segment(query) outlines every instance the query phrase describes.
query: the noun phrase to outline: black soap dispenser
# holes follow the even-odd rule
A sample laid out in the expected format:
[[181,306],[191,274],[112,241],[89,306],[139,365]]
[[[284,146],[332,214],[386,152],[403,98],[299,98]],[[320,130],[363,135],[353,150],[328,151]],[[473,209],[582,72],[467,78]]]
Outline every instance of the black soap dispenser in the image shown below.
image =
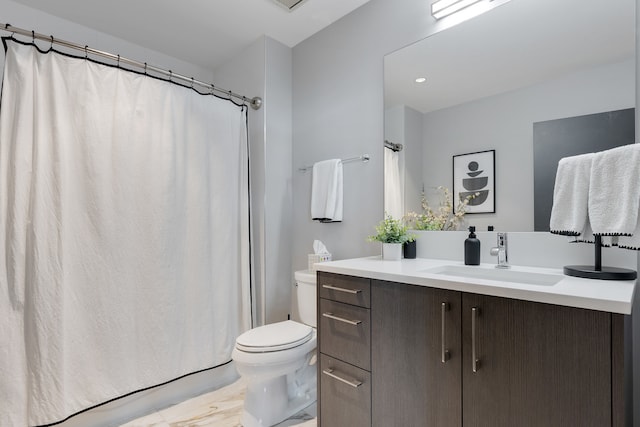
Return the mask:
[[475,226],[470,226],[469,229],[470,234],[464,243],[464,257],[465,265],[480,265],[480,240],[476,238],[475,231]]

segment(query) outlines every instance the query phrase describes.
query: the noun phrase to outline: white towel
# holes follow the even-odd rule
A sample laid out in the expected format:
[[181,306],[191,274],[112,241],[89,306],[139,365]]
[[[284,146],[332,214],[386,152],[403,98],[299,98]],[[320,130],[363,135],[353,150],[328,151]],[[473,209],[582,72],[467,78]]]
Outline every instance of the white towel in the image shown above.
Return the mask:
[[617,238],[618,242],[617,246],[621,248],[635,250],[640,250],[640,224],[639,222],[634,231],[633,236],[621,236]]
[[[583,232],[577,236],[573,236],[569,237],[570,243],[586,243],[595,244],[595,237],[591,228],[589,221],[587,219]],[[606,247],[618,246],[618,236],[602,236],[601,241],[601,246]]]
[[342,221],[343,211],[343,178],[342,163],[340,159],[332,159],[315,163],[313,167],[312,176],[311,213],[312,220],[317,220],[321,222],[338,222]]
[[578,235],[569,237],[569,241],[572,243],[591,243],[591,244],[595,243],[595,237],[592,230],[588,220],[588,218],[585,223],[585,226],[582,232]]
[[594,154],[589,190],[589,221],[595,235],[616,236],[631,236],[640,237],[637,233],[640,202],[640,144],[631,144]]
[[550,232],[556,234],[575,236],[583,235],[588,226],[588,208],[589,186],[592,165],[593,153],[564,158],[559,161],[554,188],[553,203],[550,221]]

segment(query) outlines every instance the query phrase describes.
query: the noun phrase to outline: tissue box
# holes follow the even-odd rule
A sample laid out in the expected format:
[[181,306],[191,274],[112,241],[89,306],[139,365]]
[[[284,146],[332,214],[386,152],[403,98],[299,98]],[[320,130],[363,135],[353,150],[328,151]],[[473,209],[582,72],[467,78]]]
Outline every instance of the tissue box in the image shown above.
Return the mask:
[[331,261],[332,257],[331,254],[308,254],[308,270],[313,271],[315,271],[315,263],[320,262]]

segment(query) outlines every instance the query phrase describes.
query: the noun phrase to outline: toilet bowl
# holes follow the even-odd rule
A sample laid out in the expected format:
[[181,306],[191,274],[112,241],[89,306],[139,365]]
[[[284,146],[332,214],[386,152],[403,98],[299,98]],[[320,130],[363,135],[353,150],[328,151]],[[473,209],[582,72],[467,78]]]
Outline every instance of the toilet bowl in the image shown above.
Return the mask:
[[232,355],[237,371],[248,382],[241,423],[245,427],[272,426],[288,418],[316,401],[316,361],[316,349],[317,343],[315,309],[315,273],[308,271],[295,272],[296,286],[295,297],[298,303],[302,323],[290,320],[274,323],[249,330],[238,337]]

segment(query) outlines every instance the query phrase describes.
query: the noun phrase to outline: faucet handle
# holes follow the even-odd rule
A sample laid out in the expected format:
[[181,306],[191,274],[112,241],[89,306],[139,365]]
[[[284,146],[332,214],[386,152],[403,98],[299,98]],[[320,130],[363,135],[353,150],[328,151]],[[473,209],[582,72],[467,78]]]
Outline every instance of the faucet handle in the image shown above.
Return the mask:
[[507,232],[501,232],[497,234],[497,247],[491,250],[492,255],[496,255],[498,258],[498,262],[496,268],[506,269],[510,268],[508,263],[507,244]]
[[505,232],[500,232],[498,233],[497,234],[497,243],[498,247],[502,247],[506,246],[507,242],[507,233]]
[[500,252],[500,248],[498,247],[492,247],[490,250],[490,255],[494,256],[498,256]]

